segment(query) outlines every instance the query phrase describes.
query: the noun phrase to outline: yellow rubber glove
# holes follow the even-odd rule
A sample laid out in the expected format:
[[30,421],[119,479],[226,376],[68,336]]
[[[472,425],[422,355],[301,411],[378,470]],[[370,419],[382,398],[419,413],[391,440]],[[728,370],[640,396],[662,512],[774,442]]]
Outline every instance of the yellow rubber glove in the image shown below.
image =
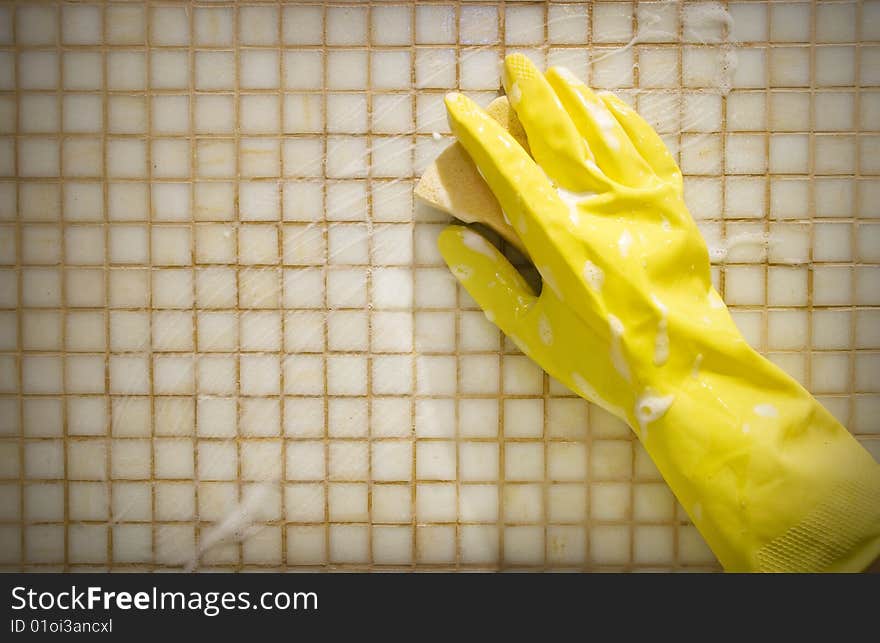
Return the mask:
[[712,285],[707,248],[684,204],[680,170],[656,133],[637,113],[612,95],[596,95],[564,69],[553,68],[544,76],[521,54],[505,60],[504,85],[509,99],[527,133],[531,156],[495,121],[462,94],[448,94],[446,102],[452,130],[480,171],[542,276],[544,287],[538,296],[492,244],[468,228],[450,225],[439,237],[439,248],[449,267],[494,323],[549,373],[583,397],[628,422],[727,571],[860,571],[880,554],[880,465],[803,387],[748,346]]

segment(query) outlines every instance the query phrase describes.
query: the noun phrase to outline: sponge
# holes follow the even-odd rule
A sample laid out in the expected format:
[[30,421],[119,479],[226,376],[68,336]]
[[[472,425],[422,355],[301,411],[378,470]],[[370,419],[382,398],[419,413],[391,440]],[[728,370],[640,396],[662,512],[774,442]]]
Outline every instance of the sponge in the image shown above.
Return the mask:
[[[435,161],[424,173],[415,189],[416,197],[431,206],[449,214],[466,223],[482,223],[496,232],[508,242],[525,254],[525,249],[512,227],[506,221],[499,204],[468,154],[459,143],[454,143],[440,154]],[[528,152],[529,148],[525,132],[507,98],[502,96],[492,101],[486,109],[487,113],[509,131],[515,140]]]

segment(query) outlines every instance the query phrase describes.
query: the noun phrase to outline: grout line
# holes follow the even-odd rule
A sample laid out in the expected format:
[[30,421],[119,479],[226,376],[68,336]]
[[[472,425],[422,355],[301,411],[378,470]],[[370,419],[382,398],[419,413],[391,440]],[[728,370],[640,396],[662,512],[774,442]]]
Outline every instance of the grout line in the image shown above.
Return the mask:
[[[374,259],[373,218],[374,216],[372,192],[373,157],[372,134],[373,99],[372,90],[372,54],[368,52],[366,70],[366,114],[368,130],[364,136],[367,142],[366,203],[366,227],[368,260],[371,267]],[[373,332],[373,318],[370,309],[374,291],[372,269],[368,267],[367,272],[366,289],[367,309],[366,313],[368,354],[366,356],[366,388],[368,400],[373,398],[373,371],[376,359],[372,356]],[[373,490],[374,492],[372,446],[368,441],[367,462],[367,523],[368,565],[371,570],[375,564],[375,549],[373,519]],[[368,48],[372,48],[372,9],[368,4],[364,10],[367,29]],[[366,403],[367,421],[367,435],[371,438],[372,405]],[[328,258],[331,252],[328,245]]]
[[[417,345],[417,325],[418,315],[415,310],[416,274],[417,259],[413,254],[411,272],[411,286],[413,294],[412,307],[410,311],[411,327],[411,349],[413,396],[409,403],[410,413],[409,439],[411,447],[410,484],[411,561],[415,569],[419,564],[419,554],[418,539],[419,529],[417,517],[417,457],[418,437],[416,429],[416,399],[419,388]],[[410,104],[410,117],[412,146],[410,150],[410,167],[414,168],[416,144],[418,140],[415,134],[418,130],[417,123],[417,105],[416,96],[413,90],[416,86],[416,6],[409,6],[410,42],[407,47],[410,54],[410,88],[407,93]],[[414,197],[410,188],[410,194],[414,204],[410,220],[415,221],[415,206]],[[413,224],[413,240],[415,237],[415,224]],[[370,125],[371,130],[373,125],[371,120]]]
[[196,195],[198,185],[197,156],[196,118],[195,71],[196,64],[195,49],[196,44],[195,29],[195,13],[191,5],[185,5],[184,10],[188,19],[187,30],[189,41],[187,52],[189,64],[188,80],[189,84],[188,106],[190,163],[189,168],[190,177],[189,182],[190,230],[192,271],[192,311],[193,389],[193,421],[192,434],[193,456],[193,494],[194,510],[192,518],[193,522],[193,548],[191,562],[194,571],[199,571],[201,563],[202,519],[201,512],[201,478],[199,452],[200,438],[200,428],[199,413],[201,405],[201,384],[199,375],[202,350],[198,329],[199,312],[198,308],[199,302],[197,284],[197,233],[199,229],[196,223],[199,219],[196,215],[197,208]]
[[[241,297],[242,275],[240,251],[242,239],[241,194],[241,141],[242,119],[240,77],[241,58],[239,44],[239,35],[240,21],[239,6],[236,2],[231,8],[233,59],[234,70],[233,105],[234,130],[232,134],[233,144],[235,149],[234,192],[235,206],[233,216],[234,226],[236,233],[236,267],[235,272],[236,290],[234,315],[236,323],[235,328],[236,390],[235,394],[236,416],[235,446],[236,458],[236,474],[235,478],[236,496],[239,508],[244,504],[244,494],[242,480],[242,404],[243,400],[241,383],[242,379],[241,328]],[[244,564],[244,545],[242,539],[237,539],[234,544],[237,561],[233,568],[237,571],[241,571]]]
[[[20,553],[18,571],[24,571],[24,564],[27,560],[27,530],[25,526],[26,509],[25,496],[25,471],[27,444],[25,440],[24,390],[23,364],[24,360],[23,301],[24,269],[23,246],[23,227],[20,216],[17,216],[15,225],[16,245],[16,275],[18,319],[17,340],[18,347],[16,368],[20,431],[19,445],[19,549]],[[17,42],[17,5],[11,5],[10,17],[13,42]],[[20,175],[20,165],[19,156],[16,151],[13,158],[15,178]],[[20,185],[16,185],[16,214],[20,213],[21,195]],[[18,64],[13,66],[14,88],[19,86]],[[16,108],[16,134],[21,118],[20,112]]]
[[[101,178],[101,184],[103,215],[104,241],[103,274],[105,326],[105,386],[110,402],[110,422],[107,455],[107,550],[106,565],[109,570],[113,569],[115,561],[114,524],[116,520],[114,513],[114,473],[113,466],[114,436],[112,384],[110,370],[112,345],[111,324],[111,236],[109,182]],[[108,64],[106,52],[106,18],[102,8],[100,12],[101,30],[101,58],[102,86],[100,90],[102,115],[102,130],[101,134],[102,148],[102,177],[108,177],[108,154],[109,142],[107,134],[107,127],[109,115],[109,98],[107,90]],[[119,397],[121,406],[126,404],[125,398]],[[152,408],[149,420],[152,426]]]
[[[809,98],[809,112],[808,159],[807,177],[809,188],[809,205],[808,216],[810,220],[808,224],[809,235],[807,273],[806,314],[808,319],[807,334],[807,351],[804,368],[804,377],[807,387],[812,388],[814,343],[813,323],[814,313],[814,303],[815,263],[814,259],[815,227],[813,220],[816,210],[815,187],[815,147],[817,140],[815,132],[816,113],[815,108],[816,38],[816,25],[815,4],[810,11],[810,40],[808,44],[810,79],[807,91]],[[768,23],[772,28],[772,21],[773,11],[768,11]],[[768,122],[767,138],[770,137]],[[768,172],[769,170],[769,152],[768,154]]]
[[329,331],[326,323],[330,313],[330,301],[328,288],[329,278],[329,222],[327,218],[328,178],[328,163],[327,90],[329,75],[328,71],[327,26],[329,11],[325,4],[321,9],[322,23],[321,55],[322,65],[322,85],[321,89],[322,129],[321,145],[322,149],[321,172],[322,176],[323,214],[324,264],[322,268],[323,283],[324,313],[322,357],[323,429],[324,473],[323,483],[324,495],[324,558],[325,566],[329,568],[333,566],[329,499],[330,461],[328,375],[327,370],[329,339]]
[[[158,528],[156,524],[157,508],[156,454],[157,440],[156,428],[158,423],[155,374],[156,368],[156,335],[153,284],[155,275],[153,239],[154,235],[154,220],[152,190],[153,164],[153,154],[152,109],[147,109],[147,137],[144,141],[146,169],[146,184],[147,248],[149,283],[149,325],[150,333],[148,355],[149,388],[151,403],[151,415],[150,468],[151,524],[151,557],[147,567],[151,570],[156,570],[157,556]],[[144,50],[145,66],[145,77],[144,100],[148,100],[152,85],[152,79],[149,47],[147,43]],[[105,25],[105,44],[107,40],[107,11],[104,15]],[[104,120],[105,132],[109,132],[109,121]],[[103,82],[109,82],[106,75]]]
[[[285,263],[284,240],[286,231],[284,205],[287,186],[283,179],[283,138],[285,131],[286,102],[284,93],[285,61],[284,52],[279,50],[278,61],[279,86],[278,92],[281,138],[279,138],[278,195],[277,251],[280,265],[278,271],[281,290],[278,297],[278,310],[280,334],[279,343],[279,353],[286,355],[285,341],[287,328],[287,321],[284,306],[283,289],[284,271],[282,267]],[[289,441],[285,430],[287,415],[285,400],[286,388],[284,358],[280,362],[280,384],[278,400],[279,409],[280,467],[280,478],[278,483],[280,500],[280,515],[282,523],[280,537],[281,546],[280,563],[285,568],[289,567],[288,548],[288,530],[289,520],[286,501],[287,487],[287,454]],[[282,49],[284,41],[284,5],[280,0],[276,6],[277,16],[277,46]]]
[[[67,324],[68,319],[66,281],[63,277],[66,273],[65,211],[64,186],[63,179],[66,175],[63,150],[66,142],[59,131],[58,141],[59,145],[59,171],[61,178],[59,185],[59,219],[57,223],[60,235],[60,263],[59,267],[60,275],[59,284],[61,308],[58,314],[61,327],[61,345],[63,352],[61,356],[62,378],[62,412],[63,467],[64,476],[63,489],[63,531],[64,535],[63,546],[63,571],[70,570],[70,492],[69,469],[69,445],[68,438],[70,431],[67,393],[69,385],[67,369],[68,359],[68,347]],[[64,76],[62,56],[57,56],[58,78],[56,104],[59,110],[59,119],[63,113],[63,95],[62,91]],[[55,11],[55,22],[57,31],[55,44],[56,48],[60,48],[62,28],[61,11]]]
[[[856,418],[856,380],[857,374],[856,363],[859,353],[857,339],[857,306],[856,289],[859,279],[857,264],[860,260],[858,248],[859,222],[862,182],[862,157],[861,148],[862,144],[861,93],[862,45],[855,46],[854,59],[856,90],[853,95],[853,104],[852,108],[853,126],[856,131],[856,143],[855,174],[853,178],[853,212],[849,213],[851,217],[849,242],[850,246],[849,260],[852,264],[850,271],[852,297],[849,308],[850,321],[849,326],[850,340],[848,353],[849,365],[847,396],[847,413],[845,425],[853,434],[857,436],[855,424]],[[863,29],[863,2],[854,3],[856,27],[861,37]],[[808,381],[812,389],[812,380]]]

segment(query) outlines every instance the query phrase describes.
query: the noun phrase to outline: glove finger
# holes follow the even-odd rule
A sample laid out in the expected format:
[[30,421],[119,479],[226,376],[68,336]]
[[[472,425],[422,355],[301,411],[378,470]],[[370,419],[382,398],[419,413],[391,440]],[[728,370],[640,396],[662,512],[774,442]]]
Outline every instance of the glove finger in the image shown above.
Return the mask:
[[546,74],[547,81],[554,91],[582,137],[586,139],[600,169],[611,178],[626,185],[635,186],[644,184],[653,173],[650,167],[635,148],[624,130],[605,105],[594,92],[565,68],[553,67]]
[[481,235],[464,226],[452,225],[444,229],[438,237],[438,246],[441,254],[452,272],[482,309],[489,320],[497,325],[505,334],[516,336],[524,317],[537,303],[537,296],[522,276],[497,249]]
[[526,132],[532,155],[537,162],[560,187],[573,192],[601,192],[607,190],[607,177],[603,176],[585,139],[579,132],[548,82],[529,59],[521,54],[512,54],[505,58],[503,81],[508,98]]
[[553,248],[564,242],[567,234],[565,227],[569,214],[569,208],[561,198],[544,172],[504,128],[472,101],[461,94],[453,93],[447,95],[446,102],[451,129],[474,162],[500,204],[504,217],[513,227],[531,257],[539,267],[550,262],[556,254]]
[[657,133],[635,110],[613,94],[603,92],[598,95],[626,132],[634,146],[659,177],[665,180],[680,184],[682,180],[680,171],[674,159]]

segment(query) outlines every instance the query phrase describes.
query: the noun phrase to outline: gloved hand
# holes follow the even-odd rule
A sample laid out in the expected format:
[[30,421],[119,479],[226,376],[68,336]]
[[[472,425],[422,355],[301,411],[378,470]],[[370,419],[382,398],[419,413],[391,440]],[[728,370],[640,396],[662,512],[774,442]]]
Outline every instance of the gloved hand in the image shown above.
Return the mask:
[[724,567],[730,571],[857,571],[880,555],[880,465],[803,387],[748,346],[711,283],[707,248],[684,204],[681,173],[657,134],[637,113],[612,95],[594,93],[564,69],[553,68],[544,76],[523,55],[508,56],[503,77],[506,94],[525,130],[531,155],[500,125],[462,94],[448,94],[446,102],[452,130],[479,170],[544,280],[539,296],[489,242],[468,227],[450,226],[439,237],[440,251],[452,271],[493,322],[546,371],[586,399],[614,413],[630,425]]

